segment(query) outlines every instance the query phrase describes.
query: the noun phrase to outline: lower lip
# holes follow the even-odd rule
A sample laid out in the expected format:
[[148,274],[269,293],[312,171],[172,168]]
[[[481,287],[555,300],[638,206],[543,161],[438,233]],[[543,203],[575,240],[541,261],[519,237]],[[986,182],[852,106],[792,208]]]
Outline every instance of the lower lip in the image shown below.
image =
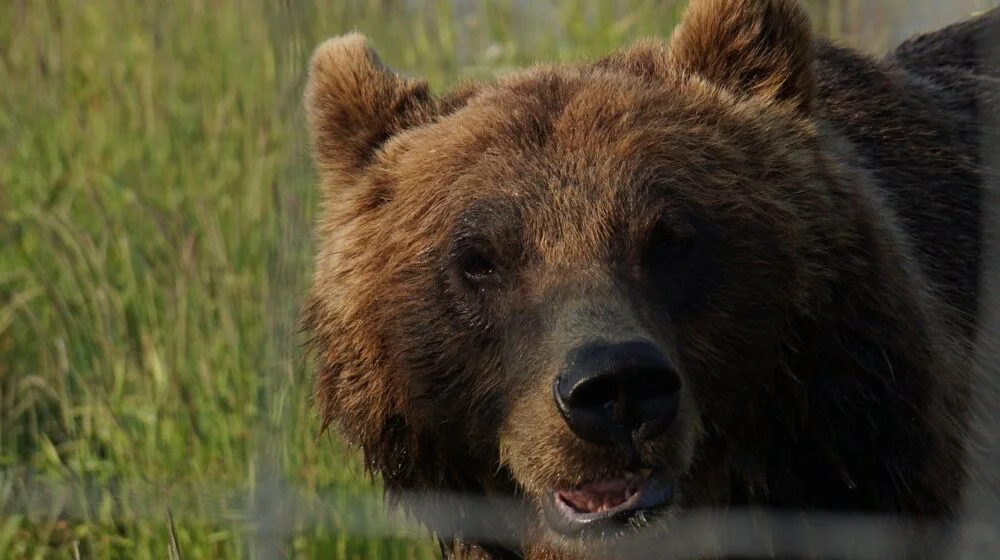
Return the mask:
[[580,513],[575,511],[554,492],[550,493],[543,509],[549,526],[559,534],[570,537],[584,537],[591,534],[604,538],[627,529],[630,520],[643,513],[648,514],[668,506],[673,498],[673,487],[665,480],[659,477],[654,473],[646,482],[639,491],[623,503],[607,511],[591,513]]

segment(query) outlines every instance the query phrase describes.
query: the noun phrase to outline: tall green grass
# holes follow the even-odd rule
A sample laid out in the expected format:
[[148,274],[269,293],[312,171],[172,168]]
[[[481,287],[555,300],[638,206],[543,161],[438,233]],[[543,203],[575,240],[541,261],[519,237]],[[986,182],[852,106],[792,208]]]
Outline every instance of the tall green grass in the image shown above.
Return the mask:
[[[684,2],[672,0],[565,0],[551,4],[512,0],[282,0],[161,0],[84,2],[75,0],[6,0],[0,3],[0,558],[165,558],[168,554],[167,507],[173,513],[179,545],[186,559],[234,557],[427,558],[436,550],[428,539],[359,532],[358,526],[385,527],[376,489],[364,479],[357,454],[318,434],[310,407],[309,374],[301,362],[294,314],[308,279],[315,194],[299,104],[306,59],[320,39],[355,29],[365,32],[386,61],[407,73],[424,75],[438,91],[462,76],[481,77],[533,61],[578,59],[601,54],[639,36],[668,34]],[[294,503],[269,494],[276,484],[288,485],[297,497]]]

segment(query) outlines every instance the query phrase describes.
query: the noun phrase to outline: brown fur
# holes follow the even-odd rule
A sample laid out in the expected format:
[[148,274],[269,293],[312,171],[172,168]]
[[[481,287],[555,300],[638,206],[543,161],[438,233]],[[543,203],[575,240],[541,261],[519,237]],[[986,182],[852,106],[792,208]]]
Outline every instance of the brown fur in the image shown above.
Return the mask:
[[[520,543],[501,545],[484,538],[443,538],[443,553],[470,558],[559,558],[614,551],[615,543],[572,543],[548,530],[538,514],[538,497],[554,486],[579,483],[625,467],[630,452],[676,476],[679,496],[671,517],[698,508],[737,506],[900,514],[921,521],[949,519],[963,499],[971,365],[967,347],[978,294],[978,168],[974,94],[926,84],[936,64],[969,38],[930,34],[927,48],[911,43],[901,62],[878,61],[813,40],[803,10],[793,0],[695,0],[669,43],[644,40],[592,64],[534,67],[492,83],[468,83],[437,99],[424,84],[388,70],[357,33],[323,43],[312,58],[306,103],[323,200],[313,286],[303,315],[318,365],[316,396],[322,418],[364,451],[368,466],[404,504],[413,492],[455,492],[517,501],[517,511],[470,516],[467,527]],[[632,451],[584,443],[570,432],[552,403],[551,381],[568,349],[587,340],[647,337],[680,365],[684,384],[679,420],[662,436]],[[485,284],[470,286],[460,273],[470,254],[484,256],[494,267]],[[684,261],[656,242],[695,242]],[[669,519],[649,529],[669,534]]]

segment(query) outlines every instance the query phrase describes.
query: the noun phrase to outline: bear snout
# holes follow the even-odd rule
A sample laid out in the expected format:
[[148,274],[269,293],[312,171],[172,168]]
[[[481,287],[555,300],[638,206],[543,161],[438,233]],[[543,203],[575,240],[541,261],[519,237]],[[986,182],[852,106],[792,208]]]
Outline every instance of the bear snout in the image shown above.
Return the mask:
[[564,363],[553,383],[553,396],[558,410],[572,432],[583,440],[597,445],[638,444],[662,434],[673,424],[678,415],[682,382],[676,367],[655,345],[642,339],[616,343],[588,343],[575,347],[567,353]]

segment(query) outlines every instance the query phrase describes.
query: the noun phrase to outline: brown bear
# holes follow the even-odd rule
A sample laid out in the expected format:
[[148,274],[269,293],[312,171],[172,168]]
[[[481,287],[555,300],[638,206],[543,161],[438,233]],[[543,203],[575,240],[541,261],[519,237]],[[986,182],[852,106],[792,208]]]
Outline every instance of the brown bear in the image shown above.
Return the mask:
[[[997,11],[913,39],[883,58],[870,57],[813,37],[805,10],[795,0],[693,0],[669,41],[643,40],[597,61],[526,69],[489,82],[467,82],[442,95],[385,67],[359,33],[328,40],[312,56],[305,102],[322,199],[313,284],[302,315],[317,365],[316,399],[324,427],[332,425],[363,451],[370,472],[383,478],[388,497],[417,513],[437,535],[445,556],[480,558],[662,557],[681,550],[692,532],[679,529],[690,515],[753,508],[785,514],[889,515],[915,532],[901,546],[907,557],[942,555],[939,536],[959,512],[967,480],[980,252],[980,101],[997,73],[978,61],[976,37],[997,27]],[[797,530],[760,530],[776,556],[797,557]],[[718,532],[699,554],[733,557],[730,533]]]

